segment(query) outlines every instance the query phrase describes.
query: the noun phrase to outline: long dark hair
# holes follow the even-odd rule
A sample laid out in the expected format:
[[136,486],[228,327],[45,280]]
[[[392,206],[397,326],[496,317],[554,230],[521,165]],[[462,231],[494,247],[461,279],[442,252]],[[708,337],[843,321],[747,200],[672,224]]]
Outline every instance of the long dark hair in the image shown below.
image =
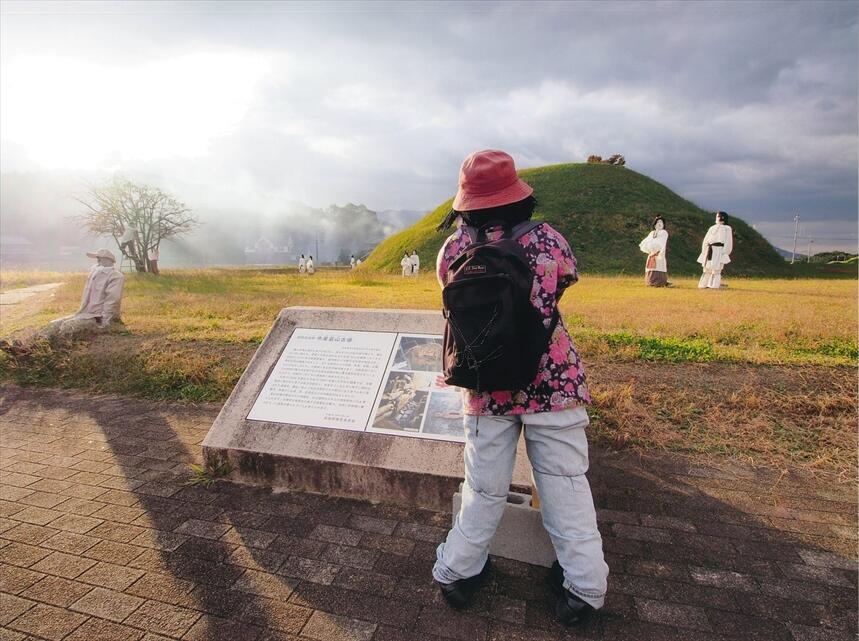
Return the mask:
[[480,228],[492,224],[511,226],[529,220],[532,216],[538,201],[532,194],[524,199],[513,203],[496,207],[469,211],[461,211],[451,210],[437,227],[437,231],[443,231],[451,227],[458,216],[461,216],[467,225]]
[[660,215],[658,215],[653,219],[651,227],[653,231],[654,230],[656,229],[656,224],[659,220],[663,222],[664,229],[666,227],[666,223],[664,218]]
[[721,220],[723,224],[727,225],[728,223],[729,218],[726,212],[722,211],[718,211],[717,213],[716,211],[717,218]]

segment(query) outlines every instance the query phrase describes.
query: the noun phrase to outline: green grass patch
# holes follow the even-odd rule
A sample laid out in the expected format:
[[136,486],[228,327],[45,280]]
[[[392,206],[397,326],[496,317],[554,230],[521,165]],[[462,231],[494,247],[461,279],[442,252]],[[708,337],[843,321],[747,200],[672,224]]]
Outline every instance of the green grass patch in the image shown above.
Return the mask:
[[612,350],[622,346],[631,346],[637,348],[637,356],[643,360],[654,361],[661,361],[677,363],[684,362],[708,362],[714,359],[713,347],[707,341],[694,339],[643,337],[624,332],[605,335],[601,337]]

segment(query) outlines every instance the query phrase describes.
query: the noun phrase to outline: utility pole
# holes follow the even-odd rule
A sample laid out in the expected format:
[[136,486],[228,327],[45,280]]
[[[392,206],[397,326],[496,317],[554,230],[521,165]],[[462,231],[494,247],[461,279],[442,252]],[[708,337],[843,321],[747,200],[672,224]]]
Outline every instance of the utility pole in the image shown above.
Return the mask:
[[319,255],[319,248],[318,231],[316,231],[315,236],[315,242],[316,260],[321,266],[321,259]]
[[807,262],[810,263],[811,253],[811,247],[814,241],[813,239],[809,239],[808,241],[807,258]]
[[794,238],[792,256],[791,260],[791,264],[795,263],[796,248],[797,242],[798,229],[798,225],[800,218],[798,214],[794,216],[795,227]]

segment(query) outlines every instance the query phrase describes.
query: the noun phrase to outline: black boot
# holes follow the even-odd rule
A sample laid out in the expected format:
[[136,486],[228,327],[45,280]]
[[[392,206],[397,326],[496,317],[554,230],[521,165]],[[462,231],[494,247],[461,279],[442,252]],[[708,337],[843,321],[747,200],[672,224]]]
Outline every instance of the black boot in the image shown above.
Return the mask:
[[468,578],[457,580],[448,584],[441,583],[436,581],[440,588],[442,594],[446,601],[452,608],[461,609],[467,606],[475,592],[489,576],[490,561],[487,556],[487,561],[479,574]]
[[593,607],[563,587],[564,579],[564,572],[558,561],[555,561],[550,569],[549,582],[552,590],[555,594],[554,611],[556,620],[564,625],[576,625],[583,624],[595,611]]

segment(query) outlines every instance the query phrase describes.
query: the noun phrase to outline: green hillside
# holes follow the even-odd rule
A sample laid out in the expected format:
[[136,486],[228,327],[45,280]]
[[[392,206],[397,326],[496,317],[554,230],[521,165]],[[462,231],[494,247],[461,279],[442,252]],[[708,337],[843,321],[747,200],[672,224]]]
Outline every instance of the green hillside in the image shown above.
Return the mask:
[[[524,170],[519,173],[534,189],[538,204],[534,218],[547,221],[567,237],[578,260],[580,270],[587,272],[618,273],[643,273],[645,257],[637,246],[648,231],[653,217],[659,213],[665,218],[670,236],[668,254],[669,274],[699,274],[700,268],[696,261],[704,233],[713,222],[713,216],[654,180],[624,167],[584,163],[554,165]],[[423,265],[431,266],[446,235],[434,229],[450,209],[452,200],[448,200],[411,227],[386,239],[370,255],[364,264],[367,268],[396,272],[404,250],[418,250]],[[744,222],[732,216],[730,222],[734,235],[732,262],[726,269],[727,275],[782,276],[791,274],[787,264],[761,235]]]

